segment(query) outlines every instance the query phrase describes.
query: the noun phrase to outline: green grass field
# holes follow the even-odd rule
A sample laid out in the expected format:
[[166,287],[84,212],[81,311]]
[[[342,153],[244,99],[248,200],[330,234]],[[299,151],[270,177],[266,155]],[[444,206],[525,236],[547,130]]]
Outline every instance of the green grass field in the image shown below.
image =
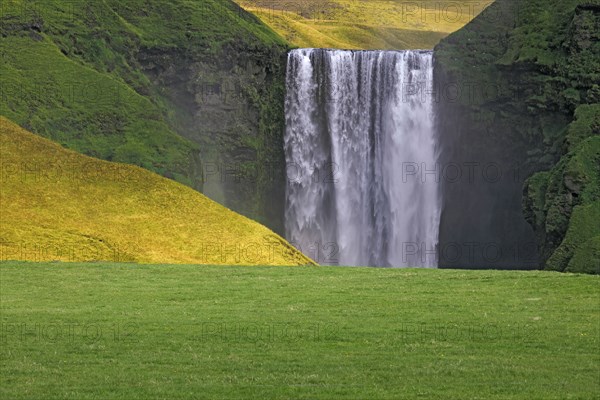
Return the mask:
[[298,268],[36,263],[0,263],[1,339],[0,399],[180,399],[184,398],[439,399],[595,399],[600,395],[600,277],[594,276],[539,272],[520,272],[302,267]]

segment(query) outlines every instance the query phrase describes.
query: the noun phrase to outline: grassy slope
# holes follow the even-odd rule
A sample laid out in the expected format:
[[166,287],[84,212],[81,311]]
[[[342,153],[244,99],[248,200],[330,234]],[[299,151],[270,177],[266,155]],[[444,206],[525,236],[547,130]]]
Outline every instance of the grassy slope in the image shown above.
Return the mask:
[[178,183],[134,166],[107,162],[81,155],[24,130],[4,118],[0,118],[0,157],[2,164],[0,192],[0,256],[1,260],[68,261],[90,261],[94,260],[213,264],[252,264],[295,265],[312,262],[295,250],[280,237],[264,227],[215,203],[199,193]]
[[441,399],[594,399],[600,391],[600,330],[598,277],[547,272],[522,272],[340,268],[262,268],[169,266],[75,265],[0,263],[0,291],[3,343],[0,349],[0,398],[92,399],[182,398]]
[[236,0],[239,4],[259,17],[265,23],[291,43],[299,47],[362,49],[392,49],[431,48],[442,38],[466,24],[493,0],[485,0],[480,2],[460,1],[429,0],[416,2],[371,0],[367,1],[345,0],[295,0],[280,2],[265,0]]
[[167,53],[175,49],[197,60],[214,56],[228,43],[235,41],[250,46],[280,46],[284,43],[277,35],[255,18],[242,12],[230,0],[175,1],[145,0],[104,0],[90,1],[48,0],[38,1],[6,0],[2,2],[0,20],[1,85],[0,113],[34,132],[57,141],[67,147],[86,154],[108,160],[135,164],[191,185],[198,186],[200,178],[194,168],[193,154],[198,152],[198,146],[177,135],[178,119],[182,118],[175,106],[166,101],[144,73],[138,57],[141,52]]

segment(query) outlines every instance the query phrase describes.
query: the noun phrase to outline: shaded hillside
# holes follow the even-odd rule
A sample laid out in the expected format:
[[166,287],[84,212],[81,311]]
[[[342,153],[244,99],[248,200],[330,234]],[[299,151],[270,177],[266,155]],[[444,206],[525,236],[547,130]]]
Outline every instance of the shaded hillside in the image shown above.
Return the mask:
[[[174,1],[150,0],[98,0],[86,1],[48,0],[32,1],[12,0],[3,2],[0,16],[1,86],[0,112],[33,132],[54,140],[71,149],[99,158],[138,165],[198,189],[236,210],[274,226],[281,225],[281,208],[264,206],[266,198],[271,198],[284,173],[281,145],[283,130],[283,73],[281,58],[285,56],[286,46],[283,40],[256,18],[228,0]],[[279,174],[276,184],[274,174]]]
[[310,48],[377,49],[401,50],[406,49],[430,49],[444,37],[463,26],[490,4],[492,0],[473,1],[423,0],[417,2],[398,0],[388,1],[372,0],[366,1],[344,0],[290,0],[286,1],[268,0],[235,0],[243,7],[256,15],[266,24],[291,43],[299,47]]
[[0,260],[54,261],[113,261],[118,262],[265,265],[304,265],[313,263],[279,236],[261,225],[227,209],[188,187],[135,166],[108,162],[81,155],[26,131],[4,118],[0,118],[0,157],[2,164],[0,187]]
[[[464,28],[445,39],[436,48],[436,86],[441,94],[439,115],[443,165],[470,163],[479,167],[479,177],[474,183],[463,179],[458,182],[444,181],[444,205],[441,230],[441,248],[456,243],[494,244],[504,250],[500,258],[482,256],[455,258],[447,256],[441,260],[444,265],[535,267],[540,265],[558,271],[600,272],[599,224],[600,196],[600,86],[600,3],[596,1],[570,0],[543,1],[498,0]],[[481,179],[481,169],[491,165],[493,179]]]

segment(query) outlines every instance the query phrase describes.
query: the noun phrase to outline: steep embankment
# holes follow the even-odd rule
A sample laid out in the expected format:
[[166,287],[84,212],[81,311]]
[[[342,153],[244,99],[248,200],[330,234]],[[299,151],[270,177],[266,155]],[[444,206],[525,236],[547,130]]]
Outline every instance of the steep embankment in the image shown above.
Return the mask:
[[[466,171],[476,167],[475,179],[444,180],[444,206],[441,229],[441,249],[457,244],[479,249],[456,258],[456,253],[442,253],[442,265],[535,267],[540,264],[550,270],[600,273],[600,123],[600,2],[575,0],[533,1],[498,0],[464,28],[441,42],[436,48],[436,83],[440,96],[439,120],[441,136],[443,165],[459,164]],[[484,250],[491,243],[503,253],[485,254]]]
[[[267,205],[266,199],[283,195],[280,188],[284,174],[282,149],[284,72],[281,61],[287,48],[284,41],[255,17],[228,0],[174,1],[146,0],[111,0],[85,1],[54,0],[32,1],[12,0],[2,2],[0,21],[1,85],[0,113],[30,130],[79,152],[99,158],[138,165],[198,189],[234,209],[277,228],[281,226],[282,209]],[[284,204],[276,198],[273,204]]]
[[283,1],[261,0],[234,0],[239,4],[256,15],[266,24],[291,43],[299,47],[308,48],[379,49],[397,50],[408,49],[431,49],[442,38],[462,27],[492,2],[492,0],[471,1],[455,0],[388,1],[376,0],[363,1],[347,0],[293,0]]
[[301,265],[314,263],[294,249],[283,239],[265,227],[227,209],[188,187],[135,166],[108,162],[85,156],[63,148],[55,143],[26,131],[4,118],[0,117],[0,158],[2,165],[0,185],[0,260],[61,261],[88,261],[101,260],[119,262],[218,264],[235,265]]

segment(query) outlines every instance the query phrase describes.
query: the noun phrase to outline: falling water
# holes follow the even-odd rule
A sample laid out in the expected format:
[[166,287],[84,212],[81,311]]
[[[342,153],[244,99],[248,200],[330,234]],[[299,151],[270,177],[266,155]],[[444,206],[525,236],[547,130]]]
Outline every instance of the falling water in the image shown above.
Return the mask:
[[440,209],[432,94],[432,51],[351,51],[312,49],[300,49],[289,52],[287,78],[285,153],[288,167],[288,180],[286,194],[286,234],[290,242],[320,263],[354,266],[417,267],[436,267]]

